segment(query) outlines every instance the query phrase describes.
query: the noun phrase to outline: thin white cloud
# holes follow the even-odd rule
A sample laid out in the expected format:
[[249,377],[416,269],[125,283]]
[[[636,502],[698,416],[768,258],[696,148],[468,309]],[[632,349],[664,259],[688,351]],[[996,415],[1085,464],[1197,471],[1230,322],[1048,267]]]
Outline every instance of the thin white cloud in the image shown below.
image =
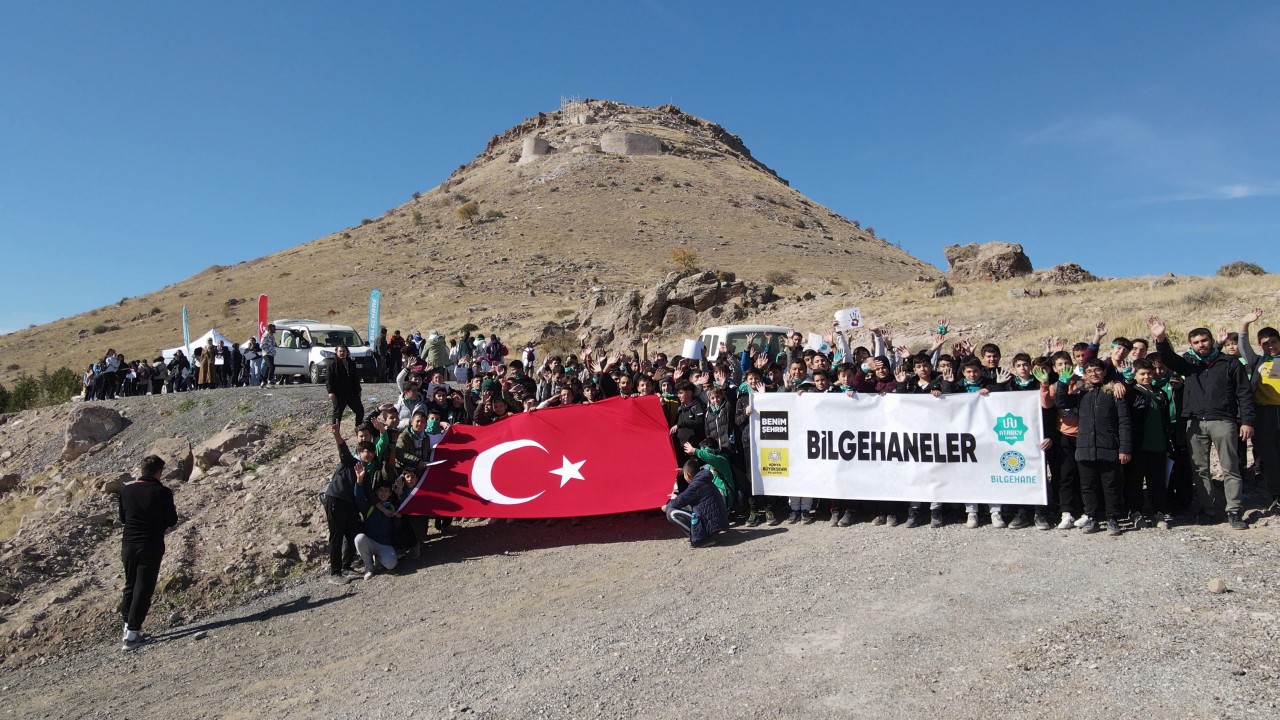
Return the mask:
[[1247,179],[1250,173],[1242,170],[1227,158],[1233,153],[1215,139],[1202,133],[1175,133],[1123,113],[1061,120],[1023,136],[1018,144],[1024,148],[1069,146],[1097,165],[1099,174],[1113,175],[1126,189],[1146,191],[1128,199],[1129,202],[1152,203],[1235,200],[1247,198],[1280,196],[1280,181]]

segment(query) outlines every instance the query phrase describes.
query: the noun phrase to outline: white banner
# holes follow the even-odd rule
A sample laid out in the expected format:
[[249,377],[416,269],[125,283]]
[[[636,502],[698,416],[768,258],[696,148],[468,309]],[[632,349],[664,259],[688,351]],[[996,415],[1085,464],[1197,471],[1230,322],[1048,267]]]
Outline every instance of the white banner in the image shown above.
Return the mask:
[[751,458],[753,492],[764,495],[837,499],[1040,505],[1046,501],[1042,421],[1037,392],[998,392],[983,396],[975,394],[930,395],[858,394],[852,398],[842,393],[772,393],[752,395]]

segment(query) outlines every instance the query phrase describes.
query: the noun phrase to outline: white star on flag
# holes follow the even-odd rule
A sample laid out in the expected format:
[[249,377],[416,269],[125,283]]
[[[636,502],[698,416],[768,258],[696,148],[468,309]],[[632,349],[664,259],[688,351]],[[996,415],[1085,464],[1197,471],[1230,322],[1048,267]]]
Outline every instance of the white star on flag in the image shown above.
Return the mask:
[[561,469],[549,471],[551,475],[552,473],[561,477],[560,487],[562,488],[571,480],[575,479],[580,480],[586,480],[581,473],[581,467],[585,464],[585,460],[575,463],[571,463],[566,457],[562,456],[562,465]]

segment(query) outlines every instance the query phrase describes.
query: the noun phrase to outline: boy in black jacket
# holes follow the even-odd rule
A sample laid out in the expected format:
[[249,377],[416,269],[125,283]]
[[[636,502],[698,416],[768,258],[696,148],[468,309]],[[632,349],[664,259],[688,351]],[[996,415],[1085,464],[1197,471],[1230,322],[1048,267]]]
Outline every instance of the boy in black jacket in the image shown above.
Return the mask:
[[1075,408],[1079,414],[1078,438],[1075,454],[1079,471],[1086,520],[1080,527],[1084,533],[1098,532],[1097,519],[1106,513],[1108,535],[1121,535],[1119,520],[1123,506],[1121,466],[1130,462],[1132,451],[1132,435],[1128,403],[1116,397],[1111,384],[1105,382],[1106,366],[1098,359],[1089,359],[1084,366],[1084,382],[1080,383],[1074,378],[1066,385],[1059,383],[1055,389],[1058,408]]
[[1144,481],[1146,486],[1145,500],[1156,514],[1158,529],[1168,529],[1172,520],[1165,502],[1167,464],[1173,432],[1169,411],[1170,399],[1163,389],[1154,388],[1154,368],[1149,360],[1139,359],[1132,362],[1134,386],[1129,396],[1133,434],[1134,459],[1125,467],[1125,499],[1136,530],[1148,522],[1144,514]]
[[667,518],[689,536],[692,547],[704,547],[715,544],[715,536],[729,528],[729,522],[724,497],[714,484],[711,469],[702,467],[701,461],[691,458],[682,466],[682,472],[688,487],[681,493],[672,495],[669,501],[662,509]]
[[143,459],[139,479],[123,486],[118,494],[119,516],[124,528],[122,542],[122,561],[124,565],[125,581],[120,611],[124,618],[123,651],[133,650],[145,642],[141,632],[142,625],[149,610],[165,548],[164,532],[178,523],[171,490],[161,484],[159,477],[166,463],[158,456],[150,455]]
[[356,502],[356,486],[361,484],[366,492],[370,492],[376,478],[383,475],[377,464],[375,446],[369,442],[357,443],[356,456],[351,454],[336,422],[331,425],[339,456],[339,465],[326,486],[322,497],[328,529],[330,557],[330,583],[344,584],[343,570],[354,562],[356,535],[361,532],[363,523]]

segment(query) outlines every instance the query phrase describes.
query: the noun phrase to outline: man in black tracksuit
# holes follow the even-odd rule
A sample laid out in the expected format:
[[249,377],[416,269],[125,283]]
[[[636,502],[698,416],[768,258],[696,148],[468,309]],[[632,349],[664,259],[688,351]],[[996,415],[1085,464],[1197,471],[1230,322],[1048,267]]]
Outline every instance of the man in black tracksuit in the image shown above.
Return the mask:
[[154,454],[143,458],[140,478],[125,485],[118,494],[119,514],[123,526],[122,557],[125,573],[125,583],[120,611],[124,619],[124,650],[133,650],[145,642],[141,632],[142,625],[149,610],[165,548],[164,532],[178,523],[172,492],[159,481],[165,462]]
[[328,363],[326,382],[326,389],[333,408],[332,423],[339,423],[345,408],[349,407],[355,415],[355,427],[359,428],[364,423],[364,410],[361,400],[361,383],[358,369],[351,359],[348,347],[344,344],[336,347],[336,357]]

